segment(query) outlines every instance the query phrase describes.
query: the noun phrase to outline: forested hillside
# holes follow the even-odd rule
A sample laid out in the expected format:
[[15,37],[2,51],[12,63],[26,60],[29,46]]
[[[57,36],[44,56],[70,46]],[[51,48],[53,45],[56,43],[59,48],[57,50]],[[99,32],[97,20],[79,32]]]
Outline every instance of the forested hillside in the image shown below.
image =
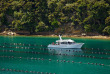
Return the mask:
[[28,31],[31,33],[29,34],[34,34],[36,32],[47,32],[64,33],[72,34],[75,32],[97,33],[102,34],[110,35],[110,0],[0,0],[0,31],[8,30],[21,31]]

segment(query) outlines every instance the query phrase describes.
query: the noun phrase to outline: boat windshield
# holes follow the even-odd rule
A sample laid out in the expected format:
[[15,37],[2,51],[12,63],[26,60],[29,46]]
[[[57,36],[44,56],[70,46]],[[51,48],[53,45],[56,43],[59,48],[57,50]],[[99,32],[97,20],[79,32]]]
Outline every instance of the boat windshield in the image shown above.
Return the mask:
[[68,44],[72,44],[76,42],[68,42]]
[[67,44],[67,42],[61,42],[61,44]]
[[61,42],[61,44],[74,44],[76,42]]

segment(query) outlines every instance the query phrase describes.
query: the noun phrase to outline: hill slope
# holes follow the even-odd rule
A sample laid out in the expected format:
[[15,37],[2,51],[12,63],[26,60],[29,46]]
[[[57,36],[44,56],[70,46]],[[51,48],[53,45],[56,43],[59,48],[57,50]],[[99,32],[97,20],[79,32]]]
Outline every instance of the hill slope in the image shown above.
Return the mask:
[[34,34],[37,32],[48,32],[73,34],[76,33],[81,33],[83,32],[90,33],[88,32],[92,33],[92,32],[96,33],[109,35],[110,33],[110,1],[108,0],[1,0],[0,3],[0,29],[1,31],[9,29],[16,31],[28,31],[31,33],[29,34]]

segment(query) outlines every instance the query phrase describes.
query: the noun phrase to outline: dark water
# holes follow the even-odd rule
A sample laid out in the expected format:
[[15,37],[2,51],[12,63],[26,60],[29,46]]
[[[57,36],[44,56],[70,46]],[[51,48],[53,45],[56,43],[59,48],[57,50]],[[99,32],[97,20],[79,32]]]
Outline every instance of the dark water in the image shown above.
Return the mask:
[[9,36],[0,36],[0,74],[110,74],[110,40],[98,39],[90,39],[70,38],[76,41],[74,42],[80,42],[85,43],[82,49],[47,49],[46,45],[47,46],[50,43],[54,42],[59,38],[55,37],[56,38],[50,37],[23,37],[17,36],[13,37]]

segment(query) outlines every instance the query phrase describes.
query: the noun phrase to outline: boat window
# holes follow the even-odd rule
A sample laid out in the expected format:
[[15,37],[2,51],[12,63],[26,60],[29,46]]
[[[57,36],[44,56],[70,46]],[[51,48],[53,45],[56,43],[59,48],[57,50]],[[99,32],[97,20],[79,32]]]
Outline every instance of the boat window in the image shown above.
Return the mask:
[[67,42],[61,42],[61,44],[67,44]]
[[74,44],[76,42],[68,42],[68,44]]
[[68,42],[68,44],[72,44],[74,42]]

